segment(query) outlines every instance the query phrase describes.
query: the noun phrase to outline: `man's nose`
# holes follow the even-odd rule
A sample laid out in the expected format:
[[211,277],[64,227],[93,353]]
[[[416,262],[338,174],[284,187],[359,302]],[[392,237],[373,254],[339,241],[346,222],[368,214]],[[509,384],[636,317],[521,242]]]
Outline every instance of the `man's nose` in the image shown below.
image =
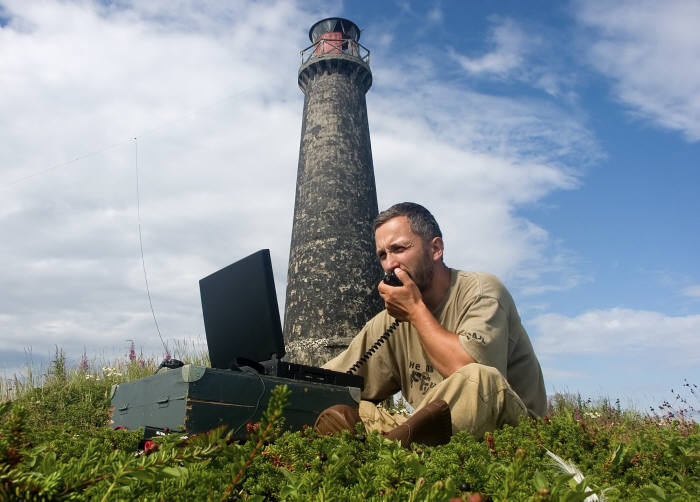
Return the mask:
[[399,267],[399,264],[397,260],[390,255],[387,255],[387,257],[384,262],[383,265],[385,272],[392,272],[394,269]]

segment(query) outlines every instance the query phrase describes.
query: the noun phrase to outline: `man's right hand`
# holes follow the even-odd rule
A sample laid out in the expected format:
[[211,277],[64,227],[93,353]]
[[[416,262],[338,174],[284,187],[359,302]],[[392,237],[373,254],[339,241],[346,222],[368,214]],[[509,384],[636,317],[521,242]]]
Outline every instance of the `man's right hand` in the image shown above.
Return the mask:
[[378,286],[379,293],[385,302],[386,309],[391,316],[400,321],[410,321],[412,315],[418,308],[424,307],[421,294],[417,286],[413,281],[408,273],[399,268],[395,268],[393,272],[402,283],[402,286],[391,286],[381,281]]

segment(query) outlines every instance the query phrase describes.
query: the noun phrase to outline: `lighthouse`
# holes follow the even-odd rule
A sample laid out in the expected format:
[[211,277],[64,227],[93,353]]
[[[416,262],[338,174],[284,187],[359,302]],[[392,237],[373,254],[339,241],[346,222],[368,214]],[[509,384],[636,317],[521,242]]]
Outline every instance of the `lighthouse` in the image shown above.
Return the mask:
[[312,44],[302,51],[298,83],[305,96],[304,103],[285,309],[284,328],[288,359],[311,364],[320,364],[339,352],[369,319],[384,307],[376,288],[381,276],[381,269],[376,257],[372,222],[378,211],[365,95],[372,84],[368,50],[359,43],[360,30],[353,22],[342,18],[327,18],[315,23],[308,32]]

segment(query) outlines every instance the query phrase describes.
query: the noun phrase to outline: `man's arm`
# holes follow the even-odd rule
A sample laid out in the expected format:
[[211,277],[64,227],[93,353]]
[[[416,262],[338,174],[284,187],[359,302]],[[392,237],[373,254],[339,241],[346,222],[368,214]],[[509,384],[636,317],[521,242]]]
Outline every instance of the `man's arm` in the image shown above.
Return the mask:
[[422,296],[418,288],[407,273],[397,268],[395,272],[404,286],[400,287],[390,286],[383,283],[379,284],[379,292],[385,302],[388,313],[395,318],[401,321],[408,321],[415,327],[419,334],[423,348],[434,367],[446,378],[463,366],[476,361],[461,344],[459,335],[451,332],[442,327],[432,314],[423,301]]
[[[364,378],[364,388],[362,392],[362,399],[377,402],[381,401],[396,393],[401,387],[398,378],[399,372],[396,368],[396,362],[389,351],[384,350],[377,352],[360,366],[356,373]],[[322,365],[323,368],[341,372],[345,372],[358,361],[361,355],[365,354],[367,350],[379,337],[386,330],[385,323],[389,323],[388,316],[379,315],[371,319],[353,339],[348,348],[334,358]]]

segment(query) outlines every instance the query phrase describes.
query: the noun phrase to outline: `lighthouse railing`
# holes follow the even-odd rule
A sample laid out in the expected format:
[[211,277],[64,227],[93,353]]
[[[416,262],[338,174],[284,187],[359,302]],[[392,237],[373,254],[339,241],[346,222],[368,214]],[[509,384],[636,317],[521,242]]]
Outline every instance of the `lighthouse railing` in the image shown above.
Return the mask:
[[342,54],[348,55],[356,57],[369,65],[370,51],[359,43],[352,39],[334,38],[320,38],[317,42],[302,50],[301,53],[301,62],[302,66],[312,58],[325,55]]

